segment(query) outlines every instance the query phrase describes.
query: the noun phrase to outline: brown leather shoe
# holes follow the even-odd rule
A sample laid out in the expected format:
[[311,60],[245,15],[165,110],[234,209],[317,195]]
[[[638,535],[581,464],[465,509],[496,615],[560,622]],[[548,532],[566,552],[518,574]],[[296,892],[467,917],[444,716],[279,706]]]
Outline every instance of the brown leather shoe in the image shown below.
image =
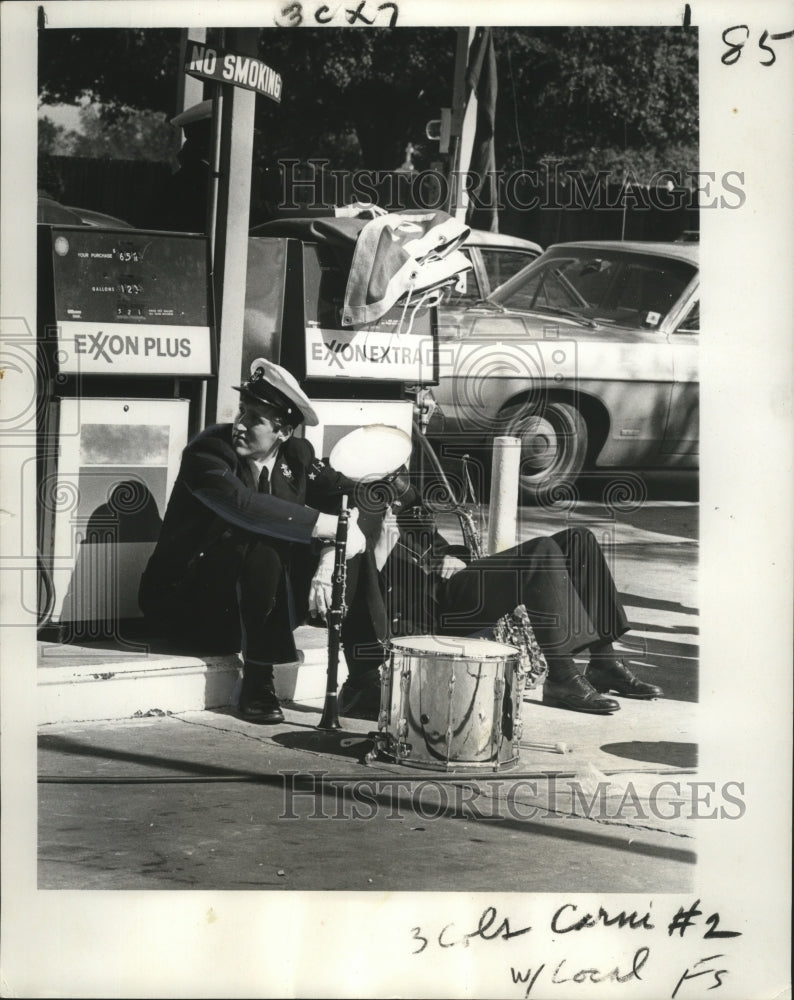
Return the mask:
[[625,665],[622,659],[609,657],[601,659],[592,659],[586,670],[586,677],[595,690],[602,693],[611,692],[624,697],[639,699],[648,699],[659,698],[663,696],[663,689],[655,685],[639,680]]
[[585,677],[579,673],[566,680],[557,682],[547,680],[544,684],[542,702],[546,705],[595,714],[610,714],[620,709],[619,703],[613,699],[604,697],[593,687]]

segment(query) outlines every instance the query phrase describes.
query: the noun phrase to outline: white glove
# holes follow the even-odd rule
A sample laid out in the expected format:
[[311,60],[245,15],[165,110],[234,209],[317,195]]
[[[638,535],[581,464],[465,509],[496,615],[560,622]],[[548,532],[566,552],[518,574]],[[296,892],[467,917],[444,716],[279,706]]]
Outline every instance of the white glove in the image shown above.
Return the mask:
[[[348,532],[345,555],[347,561],[365,550],[367,542],[365,537],[358,526],[358,509],[352,508],[348,521]],[[338,526],[338,516],[320,513],[318,517],[312,532],[312,537],[320,538],[330,543],[337,536]]]
[[325,619],[331,606],[332,596],[332,581],[335,556],[335,548],[327,547],[322,550],[317,569],[311,581],[308,602],[310,615]]
[[448,555],[444,555],[439,571],[439,574],[443,580],[447,580],[457,573],[466,568],[466,563],[462,560],[454,556]]

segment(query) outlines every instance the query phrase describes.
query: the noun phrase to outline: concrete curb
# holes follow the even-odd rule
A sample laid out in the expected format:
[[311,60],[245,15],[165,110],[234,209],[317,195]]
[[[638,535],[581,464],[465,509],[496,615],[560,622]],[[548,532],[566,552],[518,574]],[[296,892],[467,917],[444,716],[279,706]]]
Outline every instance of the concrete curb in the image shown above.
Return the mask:
[[[134,718],[149,715],[198,711],[235,705],[239,695],[241,662],[237,654],[195,656],[118,650],[43,642],[38,645],[38,725]],[[275,670],[276,693],[281,701],[288,702],[321,699],[325,692],[327,663],[326,632],[304,626],[295,633],[300,659],[294,663],[278,665]],[[344,660],[340,654],[339,683],[347,676]]]

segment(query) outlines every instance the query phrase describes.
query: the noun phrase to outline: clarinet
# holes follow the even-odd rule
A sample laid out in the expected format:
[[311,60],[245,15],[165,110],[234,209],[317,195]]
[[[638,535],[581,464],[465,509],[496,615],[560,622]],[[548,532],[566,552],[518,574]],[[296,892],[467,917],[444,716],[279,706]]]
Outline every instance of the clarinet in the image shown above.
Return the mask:
[[328,645],[327,679],[324,706],[318,729],[337,730],[341,728],[338,716],[338,666],[342,624],[347,610],[345,605],[346,569],[346,550],[350,512],[348,508],[348,498],[344,495],[338,522],[335,544],[335,556],[332,583],[331,607],[327,615]]

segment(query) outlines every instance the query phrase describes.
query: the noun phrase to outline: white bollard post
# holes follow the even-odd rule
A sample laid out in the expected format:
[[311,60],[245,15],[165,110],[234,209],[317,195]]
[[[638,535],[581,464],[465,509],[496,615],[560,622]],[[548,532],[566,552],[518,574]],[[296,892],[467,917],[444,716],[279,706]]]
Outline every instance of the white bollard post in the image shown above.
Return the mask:
[[511,548],[516,544],[519,477],[521,453],[521,442],[518,437],[495,437],[493,443],[491,484],[487,549],[489,555]]

